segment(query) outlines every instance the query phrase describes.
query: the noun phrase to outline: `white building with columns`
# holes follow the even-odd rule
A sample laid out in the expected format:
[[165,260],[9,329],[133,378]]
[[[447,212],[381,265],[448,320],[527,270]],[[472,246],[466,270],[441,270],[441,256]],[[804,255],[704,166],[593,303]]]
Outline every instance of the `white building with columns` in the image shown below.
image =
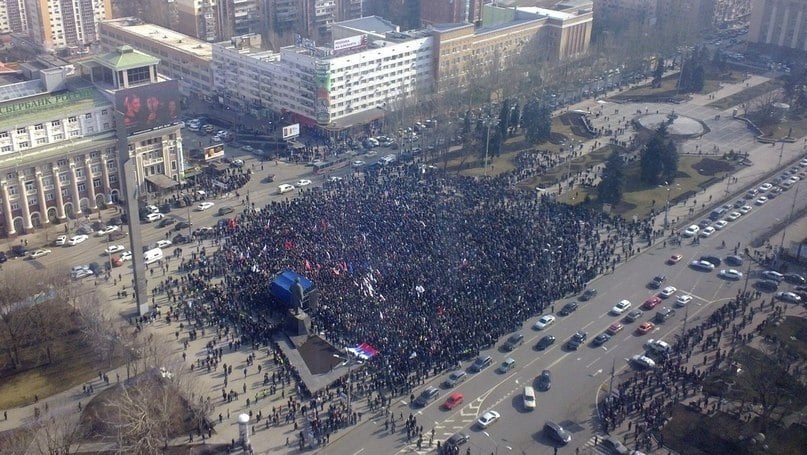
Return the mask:
[[[145,54],[123,48],[82,63],[78,75],[73,66],[41,69],[38,79],[0,87],[0,237],[12,236],[50,225],[85,216],[118,199],[120,192],[118,153],[118,133],[116,128],[114,96],[116,90],[147,85],[158,81],[155,68],[158,60]],[[174,124],[128,136],[128,147],[136,162],[136,182],[143,194],[179,183],[183,167],[180,127]]]

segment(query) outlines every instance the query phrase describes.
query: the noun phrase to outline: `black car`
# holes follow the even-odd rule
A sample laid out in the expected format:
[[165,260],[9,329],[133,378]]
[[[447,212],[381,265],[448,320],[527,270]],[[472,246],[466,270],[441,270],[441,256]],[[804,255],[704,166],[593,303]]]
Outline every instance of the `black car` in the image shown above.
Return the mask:
[[479,356],[470,367],[471,372],[478,372],[485,368],[486,368],[492,364],[492,358],[489,356]]
[[778,291],[778,283],[777,281],[765,279],[766,280],[761,280],[757,281],[754,285],[758,290],[769,292]]
[[507,340],[503,347],[507,351],[511,351],[522,344],[524,340],[524,335],[520,333],[517,333],[510,336]]
[[464,444],[470,440],[470,436],[465,433],[458,433],[451,436],[447,441],[446,439],[445,445],[452,448],[457,447]]
[[108,225],[114,225],[119,226],[123,224],[121,217],[115,216],[117,217],[112,217],[109,221]]
[[551,387],[551,372],[548,370],[543,370],[541,374],[537,377],[537,386],[538,390],[543,391],[548,391]]
[[582,331],[578,331],[572,336],[566,344],[567,349],[572,350],[577,350],[579,346],[583,344],[587,338],[587,333]]
[[595,346],[600,346],[607,342],[611,337],[610,335],[606,333],[602,333],[594,338],[592,341],[592,345]]
[[439,395],[439,390],[435,387],[431,386],[422,391],[415,401],[414,405],[419,407],[423,407],[432,401],[434,401]]
[[11,248],[11,252],[14,257],[24,257],[26,256],[28,252],[26,248],[22,245],[15,245]]
[[743,264],[743,258],[739,256],[735,255],[730,255],[732,256],[727,256],[725,259],[726,264],[732,266],[742,266]]
[[558,314],[562,316],[568,316],[578,308],[578,304],[575,302],[570,302],[568,303],[562,307]]
[[178,231],[184,229],[186,229],[190,227],[190,225],[189,223],[184,221],[181,221],[176,223],[173,229],[174,231]]
[[579,298],[582,301],[587,301],[595,297],[598,293],[597,289],[589,288],[584,291]]
[[661,284],[666,280],[666,276],[662,275],[657,275],[648,283],[648,287],[652,289],[656,289],[660,288]]
[[720,266],[722,262],[720,258],[712,255],[708,255],[704,256],[701,256],[700,260],[708,262],[712,264],[716,267]]
[[630,323],[634,322],[640,318],[643,314],[644,313],[640,310],[634,310],[630,312],[629,312],[625,318],[624,319],[625,322],[629,322]]
[[228,214],[233,212],[234,211],[233,207],[220,207],[217,212],[218,215],[220,216]]
[[175,223],[176,221],[175,219],[171,218],[164,218],[158,223],[158,227],[165,227]]
[[792,284],[799,285],[804,285],[807,281],[803,276],[793,273],[789,273],[784,275],[784,281],[785,281]]
[[4,252],[0,252],[0,264],[7,262],[8,259],[6,253]]
[[187,235],[179,234],[175,236],[174,236],[172,240],[173,245],[174,244],[182,244],[189,243],[191,239]]
[[570,442],[572,438],[571,434],[558,424],[551,422],[546,422],[544,428],[544,432],[552,439],[559,443],[564,445]]
[[556,337],[551,335],[546,335],[539,340],[535,347],[535,349],[540,351],[544,350],[550,346],[556,341]]

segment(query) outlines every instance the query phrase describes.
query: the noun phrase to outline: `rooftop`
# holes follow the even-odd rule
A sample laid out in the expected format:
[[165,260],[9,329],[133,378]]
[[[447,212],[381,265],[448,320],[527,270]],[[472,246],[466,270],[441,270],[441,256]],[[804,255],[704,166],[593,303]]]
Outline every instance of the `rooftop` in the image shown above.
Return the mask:
[[161,45],[174,48],[179,51],[193,55],[198,58],[206,60],[212,60],[212,44],[161,26],[146,23],[134,18],[122,18],[104,21],[103,24],[114,27],[137,36],[158,41]]
[[332,25],[335,26],[351,29],[368,33],[383,34],[389,32],[397,31],[398,27],[393,23],[378,16],[369,16],[361,18],[337,22]]
[[[0,131],[4,131],[46,121],[61,119],[89,111],[96,107],[111,106],[111,102],[87,81],[79,78],[73,78],[67,85],[68,89],[52,93],[45,93],[43,87],[40,92],[14,99],[10,99],[0,102]],[[1,89],[7,89],[7,85]],[[30,81],[38,83],[40,81]]]
[[103,66],[112,68],[116,70],[124,70],[159,64],[159,59],[136,50],[129,45],[123,45],[106,54],[93,58],[94,61]]

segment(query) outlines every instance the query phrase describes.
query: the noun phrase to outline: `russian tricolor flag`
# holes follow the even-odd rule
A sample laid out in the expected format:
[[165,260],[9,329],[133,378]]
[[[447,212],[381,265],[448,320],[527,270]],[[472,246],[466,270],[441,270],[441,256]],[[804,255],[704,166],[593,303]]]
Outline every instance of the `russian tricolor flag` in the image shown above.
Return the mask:
[[367,360],[380,353],[377,349],[367,343],[363,343],[358,345],[353,348],[348,348],[347,350],[355,355],[360,358]]

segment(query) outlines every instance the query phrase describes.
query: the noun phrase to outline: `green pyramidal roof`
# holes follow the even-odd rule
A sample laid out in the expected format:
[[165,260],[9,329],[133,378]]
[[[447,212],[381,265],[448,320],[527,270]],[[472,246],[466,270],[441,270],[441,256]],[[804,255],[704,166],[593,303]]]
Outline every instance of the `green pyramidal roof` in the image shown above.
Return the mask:
[[122,45],[111,52],[97,57],[94,60],[104,66],[118,70],[124,70],[158,64],[160,60],[150,55],[138,51],[127,45]]

